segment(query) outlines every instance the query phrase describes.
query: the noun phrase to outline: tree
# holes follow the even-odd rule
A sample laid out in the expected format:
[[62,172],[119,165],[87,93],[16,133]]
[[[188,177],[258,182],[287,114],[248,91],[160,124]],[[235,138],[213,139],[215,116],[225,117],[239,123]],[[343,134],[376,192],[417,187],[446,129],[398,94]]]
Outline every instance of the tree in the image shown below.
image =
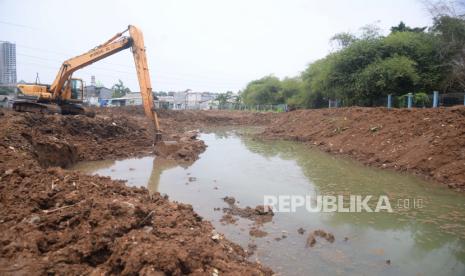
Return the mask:
[[397,32],[415,32],[420,33],[425,31],[427,27],[416,27],[414,28],[408,27],[402,20],[399,24],[399,25],[391,27],[391,31],[392,33]]
[[299,107],[310,107],[315,108],[328,106],[328,100],[338,100],[344,105],[354,105],[371,106],[380,103],[389,94],[396,96],[423,91],[430,93],[434,90],[444,91],[446,89],[465,88],[465,19],[460,16],[440,15],[434,19],[434,24],[432,28],[418,27],[411,27],[402,22],[392,27],[389,35],[382,37],[378,26],[372,24],[362,27],[360,35],[356,36],[349,33],[339,33],[332,37],[330,43],[337,43],[339,48],[325,57],[312,63],[297,77],[280,80],[272,75],[250,82],[243,93],[244,102],[248,104],[267,104],[286,103]]
[[281,87],[280,80],[274,76],[270,75],[260,79],[250,82],[246,87],[242,94],[243,99],[244,103],[251,105],[266,104],[276,104],[280,103],[281,97],[280,93]]
[[465,89],[465,20],[461,17],[454,17],[446,15],[435,18],[432,31],[437,34],[440,39],[440,56],[442,60],[442,64],[443,70],[447,71],[448,73],[443,83],[444,89]]
[[227,91],[226,93],[222,93],[218,94],[215,100],[217,100],[218,101],[220,106],[223,106],[227,104],[232,97],[233,96],[233,92],[231,91]]
[[0,95],[4,95],[13,94],[15,92],[15,88],[4,86],[0,86]]
[[419,80],[419,76],[416,70],[416,62],[404,56],[395,56],[390,58],[379,60],[367,66],[358,76],[356,85],[358,91],[357,96],[359,102],[365,105],[374,105],[379,98],[383,98],[389,94],[398,95],[407,91],[413,91],[415,86]]
[[357,40],[357,38],[355,35],[348,32],[341,32],[331,37],[330,42],[336,44],[338,49],[340,49],[344,48],[348,46]]
[[123,82],[119,78],[118,83],[117,83],[112,86],[113,94],[112,93],[112,98],[117,98],[124,97],[126,94],[131,92],[129,88],[125,87]]
[[368,24],[360,28],[361,34],[361,39],[374,39],[380,37],[381,35],[380,36],[381,28],[375,23],[379,23],[379,21],[377,22],[372,24]]
[[280,96],[278,98],[278,102],[283,103],[289,103],[289,100],[295,97],[300,94],[303,89],[303,83],[301,78],[300,77],[296,77],[292,78],[286,77],[281,82]]

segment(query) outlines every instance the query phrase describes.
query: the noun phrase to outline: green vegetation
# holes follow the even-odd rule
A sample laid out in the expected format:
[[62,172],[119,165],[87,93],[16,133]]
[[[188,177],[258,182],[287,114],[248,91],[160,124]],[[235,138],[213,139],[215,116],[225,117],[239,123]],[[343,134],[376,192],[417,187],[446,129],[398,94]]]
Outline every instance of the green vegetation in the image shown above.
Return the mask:
[[391,32],[386,36],[380,35],[378,28],[370,25],[363,27],[360,35],[342,33],[334,35],[330,41],[338,49],[325,57],[310,64],[298,77],[281,79],[271,75],[250,82],[241,94],[245,104],[276,104],[285,103],[298,107],[326,107],[329,100],[337,100],[345,106],[351,105],[368,106],[384,105],[388,93],[400,100],[406,93],[414,93],[414,101],[416,105],[425,106],[429,104],[428,94],[435,90],[443,92],[458,90],[462,91],[465,87],[465,20],[459,16],[441,14],[436,16],[432,27],[408,27],[403,22],[391,28]]
[[231,91],[227,91],[229,92],[223,93],[218,94],[218,95],[215,100],[217,100],[218,101],[220,106],[224,106],[225,105],[231,100],[233,96],[233,92]]
[[15,88],[12,87],[0,86],[0,95],[5,95],[14,94],[15,92]]
[[118,80],[118,83],[114,84],[112,87],[113,92],[112,97],[113,98],[117,98],[124,97],[126,94],[131,92],[129,88],[125,87],[124,83],[120,80]]

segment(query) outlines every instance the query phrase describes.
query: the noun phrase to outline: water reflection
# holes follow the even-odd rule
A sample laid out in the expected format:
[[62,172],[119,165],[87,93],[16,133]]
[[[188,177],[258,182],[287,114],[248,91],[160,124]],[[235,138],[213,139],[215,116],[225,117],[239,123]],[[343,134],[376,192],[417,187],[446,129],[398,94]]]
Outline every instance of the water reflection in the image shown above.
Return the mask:
[[[159,158],[153,158],[153,162],[152,171],[149,179],[147,184],[147,188],[151,194],[152,194],[159,191],[159,185],[162,173],[167,170],[172,168],[179,167],[179,166],[174,160]],[[185,165],[186,168],[189,165]]]
[[[118,161],[105,165],[92,163],[87,171],[127,180],[129,185],[146,185],[151,192],[157,191],[168,194],[172,199],[191,204],[198,213],[210,221],[230,239],[244,246],[251,242],[258,245],[257,254],[252,258],[258,258],[277,272],[287,275],[315,274],[319,275],[336,274],[375,274],[390,275],[395,274],[412,275],[465,274],[465,197],[447,189],[411,176],[365,167],[349,160],[341,159],[316,150],[309,149],[302,144],[282,141],[264,141],[250,137],[245,131],[238,132],[225,129],[216,129],[200,136],[208,145],[207,149],[193,165],[183,167],[177,166],[174,162],[151,157]],[[260,239],[254,239],[247,235],[247,221],[239,220],[239,226],[220,224],[221,213],[212,211],[216,207],[223,207],[222,196],[233,196],[240,200],[242,205],[254,206],[262,203],[264,194],[287,194],[302,195],[315,193],[322,194],[388,195],[395,213],[309,213],[303,210],[293,213],[277,213],[271,224],[263,226],[270,236]],[[306,236],[297,234],[296,230],[301,227],[308,230],[321,228],[332,232],[336,237],[336,243],[319,245],[312,249],[304,248]],[[396,207],[397,199],[422,198],[425,207],[421,209],[403,209]],[[288,238],[278,242],[273,239],[280,236],[283,229],[289,232]],[[188,181],[193,176],[197,181]],[[385,264],[388,259],[392,265]]]

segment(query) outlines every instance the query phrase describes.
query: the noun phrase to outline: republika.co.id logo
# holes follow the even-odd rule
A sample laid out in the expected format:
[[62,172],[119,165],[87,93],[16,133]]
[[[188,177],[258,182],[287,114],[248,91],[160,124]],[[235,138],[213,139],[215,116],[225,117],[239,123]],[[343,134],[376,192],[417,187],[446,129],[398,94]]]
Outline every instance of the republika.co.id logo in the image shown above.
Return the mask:
[[327,212],[353,213],[368,212],[385,212],[392,213],[395,208],[401,209],[412,208],[423,208],[423,200],[420,198],[413,198],[399,199],[391,201],[387,195],[374,196],[372,195],[314,195],[265,195],[264,197],[263,204],[266,209],[270,209],[274,212],[286,213],[287,212],[295,212],[300,209],[304,209],[309,212]]

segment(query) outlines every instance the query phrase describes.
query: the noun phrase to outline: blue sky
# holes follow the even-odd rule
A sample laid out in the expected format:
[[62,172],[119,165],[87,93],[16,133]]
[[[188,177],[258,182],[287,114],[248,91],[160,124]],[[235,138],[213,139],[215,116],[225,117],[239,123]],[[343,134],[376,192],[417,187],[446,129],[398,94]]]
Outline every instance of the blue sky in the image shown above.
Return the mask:
[[[0,0],[0,40],[15,42],[17,46],[17,58],[18,78],[30,82],[34,81],[37,71],[43,84],[52,82],[59,67],[64,60],[95,47],[131,24],[140,27],[144,33],[153,89],[157,91],[177,91],[189,88],[198,91],[224,92],[228,90],[236,91],[244,88],[248,81],[270,74],[280,77],[293,76],[304,70],[308,63],[323,57],[332,49],[329,40],[336,32],[357,32],[363,25],[376,23],[386,34],[391,26],[396,25],[402,20],[409,26],[429,26],[432,20],[420,0],[354,0],[350,1],[272,0],[210,0],[102,1],[80,0],[73,1],[51,0]],[[119,78],[134,91],[139,90],[131,52],[126,50],[75,73],[74,77],[80,77],[90,84],[90,75],[95,75],[97,80],[110,88]]]

